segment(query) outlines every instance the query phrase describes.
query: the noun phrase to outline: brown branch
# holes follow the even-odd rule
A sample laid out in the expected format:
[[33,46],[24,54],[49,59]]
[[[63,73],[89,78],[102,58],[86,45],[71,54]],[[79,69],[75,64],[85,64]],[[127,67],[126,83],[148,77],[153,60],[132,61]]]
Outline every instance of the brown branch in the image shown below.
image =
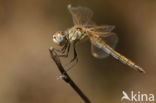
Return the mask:
[[55,49],[51,47],[49,50],[50,52],[51,58],[53,59],[57,66],[62,75],[61,75],[63,80],[67,83],[70,84],[70,85],[76,92],[83,100],[85,103],[92,103],[90,101],[79,88],[73,81],[66,72],[62,65],[60,60],[57,54],[54,50]]

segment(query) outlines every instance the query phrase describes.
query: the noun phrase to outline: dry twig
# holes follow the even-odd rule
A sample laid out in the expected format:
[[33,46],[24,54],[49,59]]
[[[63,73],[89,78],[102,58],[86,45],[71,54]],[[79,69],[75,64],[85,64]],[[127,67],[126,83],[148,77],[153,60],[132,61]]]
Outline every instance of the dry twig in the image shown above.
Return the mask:
[[57,66],[62,75],[61,74],[61,78],[73,88],[76,92],[83,100],[85,103],[92,103],[90,101],[79,88],[73,81],[66,72],[63,66],[62,65],[60,60],[58,56],[57,55],[57,54],[52,47],[49,49],[52,60],[53,59]]

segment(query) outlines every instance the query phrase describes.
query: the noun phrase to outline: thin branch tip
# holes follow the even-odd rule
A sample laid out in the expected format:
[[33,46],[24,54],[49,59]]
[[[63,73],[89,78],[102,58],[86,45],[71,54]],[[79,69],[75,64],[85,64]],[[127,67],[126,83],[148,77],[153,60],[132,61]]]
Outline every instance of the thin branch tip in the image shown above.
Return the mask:
[[85,103],[91,103],[87,96],[82,92],[79,88],[73,81],[67,73],[62,65],[60,60],[58,56],[53,47],[50,47],[49,50],[51,58],[52,60],[53,58],[53,60],[56,64],[61,74],[62,75],[58,78],[56,79],[63,79],[66,83],[70,84],[70,85],[82,99]]

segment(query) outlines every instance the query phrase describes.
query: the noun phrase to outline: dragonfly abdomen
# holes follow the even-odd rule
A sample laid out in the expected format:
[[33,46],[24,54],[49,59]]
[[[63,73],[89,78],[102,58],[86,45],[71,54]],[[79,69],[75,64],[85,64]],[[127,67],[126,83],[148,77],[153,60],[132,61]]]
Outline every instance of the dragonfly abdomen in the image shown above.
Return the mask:
[[141,72],[145,73],[145,72],[141,67],[137,65],[129,59],[119,53],[112,48],[99,38],[94,38],[94,40],[91,40],[95,42],[94,44],[98,47],[100,48],[108,54],[109,54],[115,58],[116,59],[120,61],[124,64],[125,64],[138,71]]
[[126,64],[136,70],[140,72],[144,72],[143,73],[145,72],[141,67],[137,65],[129,59],[117,52],[108,45],[106,43],[103,49],[106,51],[110,50],[109,51],[109,54],[113,56],[115,58],[120,61],[124,64]]

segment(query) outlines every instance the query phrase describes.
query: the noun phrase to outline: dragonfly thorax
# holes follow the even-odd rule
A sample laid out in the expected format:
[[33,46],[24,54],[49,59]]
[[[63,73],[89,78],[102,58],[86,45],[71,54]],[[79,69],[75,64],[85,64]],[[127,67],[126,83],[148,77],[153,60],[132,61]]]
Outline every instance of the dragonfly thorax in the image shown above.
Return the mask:
[[84,39],[87,35],[80,29],[74,28],[72,28],[68,30],[68,38],[70,42],[78,41]]

